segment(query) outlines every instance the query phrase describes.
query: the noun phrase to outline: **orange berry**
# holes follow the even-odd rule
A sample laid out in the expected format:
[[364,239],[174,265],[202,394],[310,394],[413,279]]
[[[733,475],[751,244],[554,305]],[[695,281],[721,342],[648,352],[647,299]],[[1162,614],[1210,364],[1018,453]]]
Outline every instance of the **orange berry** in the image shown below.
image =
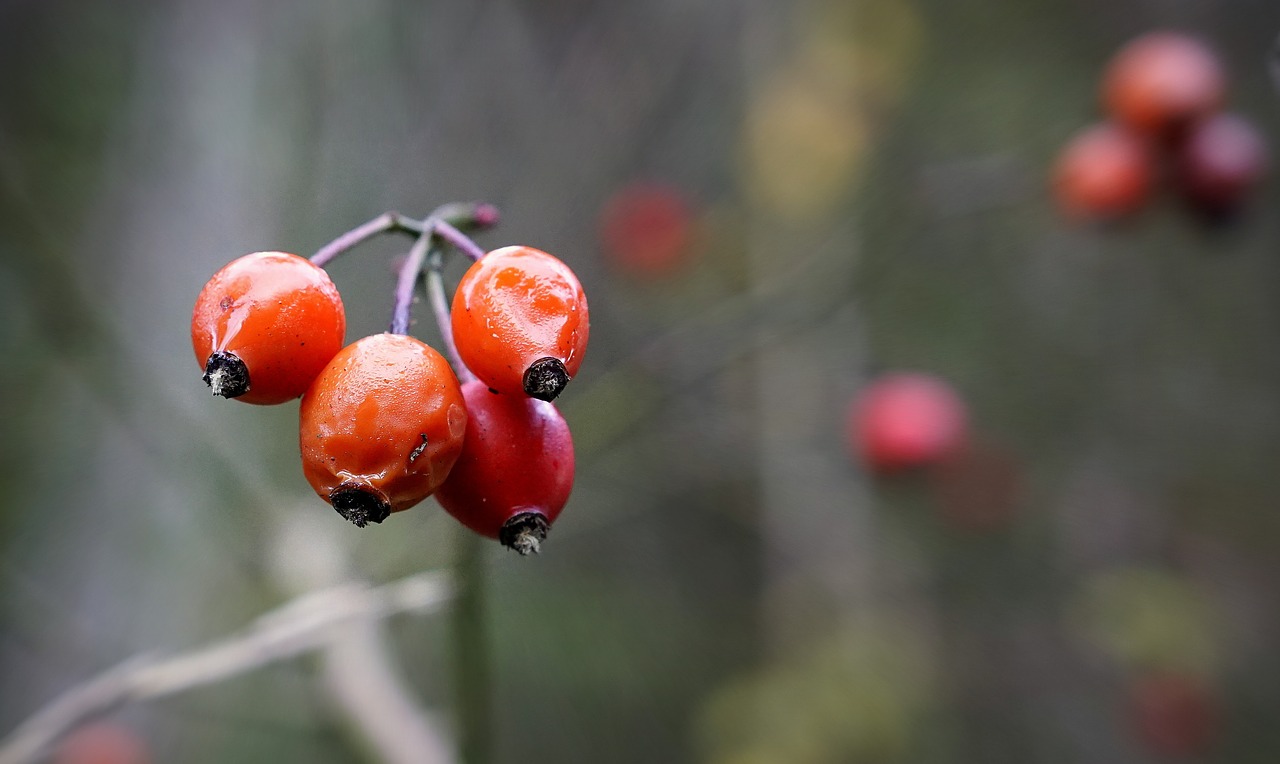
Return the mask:
[[436,351],[414,337],[385,333],[365,337],[342,349],[323,370],[304,395],[300,408],[300,446],[304,475],[316,493],[357,526],[384,520],[390,513],[410,508],[434,492],[444,481],[461,452],[468,417],[459,384],[447,361]]
[[459,283],[452,303],[451,325],[459,355],[468,368],[490,388],[508,395],[526,395],[548,401],[554,399],[579,369],[588,342],[589,320],[585,294],[575,274],[562,261],[547,253],[527,246],[510,246],[490,252],[471,266]]
[[329,360],[342,348],[345,331],[345,314],[340,295],[325,271],[304,258],[281,252],[257,252],[239,258],[218,271],[206,284],[196,300],[191,321],[191,338],[197,361],[205,371],[204,378],[215,394],[254,404],[277,404],[299,397]]

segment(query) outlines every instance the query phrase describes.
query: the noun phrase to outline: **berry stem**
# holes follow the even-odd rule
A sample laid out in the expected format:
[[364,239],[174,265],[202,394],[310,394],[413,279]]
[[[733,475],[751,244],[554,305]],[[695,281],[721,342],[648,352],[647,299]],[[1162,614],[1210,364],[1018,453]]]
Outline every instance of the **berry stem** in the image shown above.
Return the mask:
[[416,240],[398,274],[392,317],[389,330],[393,334],[408,334],[411,320],[411,308],[415,287],[431,245],[432,238],[429,233],[424,232]]
[[391,232],[400,232],[421,235],[426,231],[427,227],[425,223],[393,211],[389,211],[339,236],[318,250],[310,259],[313,264],[323,267],[340,255],[352,249],[367,240],[380,234]]
[[411,312],[414,293],[420,275],[426,272],[426,286],[436,320],[450,359],[463,383],[474,378],[458,356],[451,329],[449,304],[446,297],[441,274],[444,252],[437,244],[437,239],[449,244],[473,260],[483,257],[484,251],[459,228],[483,229],[496,224],[499,216],[496,207],[486,203],[452,203],[438,207],[423,223],[405,218],[395,213],[387,213],[337,239],[311,259],[318,265],[378,233],[394,230],[409,230],[405,225],[412,225],[419,234],[398,274],[392,316],[389,331],[394,334],[408,334],[411,322]]
[[450,308],[445,291],[441,271],[442,259],[438,250],[433,250],[433,256],[428,259],[428,270],[426,274],[426,287],[430,303],[450,361],[453,366],[460,382],[464,384],[476,378],[461,359],[452,333]]
[[433,233],[446,241],[473,261],[477,261],[483,257],[485,253],[476,243],[448,221],[434,216],[427,224]]

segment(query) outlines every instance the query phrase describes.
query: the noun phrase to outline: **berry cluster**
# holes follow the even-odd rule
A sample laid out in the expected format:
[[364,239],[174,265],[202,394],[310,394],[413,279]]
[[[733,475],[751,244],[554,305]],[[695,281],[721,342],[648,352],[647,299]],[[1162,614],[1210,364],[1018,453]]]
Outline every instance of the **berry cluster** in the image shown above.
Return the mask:
[[[309,260],[288,253],[262,252],[241,256],[214,275],[198,296],[190,323],[195,354],[213,394],[257,404],[275,404],[301,397],[299,439],[303,473],[316,493],[357,526],[378,522],[435,494],[444,508],[467,527],[524,554],[536,551],[567,501],[574,477],[574,453],[568,425],[552,403],[579,369],[588,341],[589,319],[585,294],[573,271],[552,255],[527,246],[510,246],[485,253],[462,231],[490,227],[497,215],[489,205],[449,205],[421,222],[389,213],[333,241]],[[322,266],[374,234],[394,231],[418,236],[400,273],[390,330],[344,345],[345,317],[341,296]],[[408,334],[412,298],[423,280],[453,366],[441,353]],[[444,255],[454,249],[475,260],[458,285],[450,308],[441,276]]]
[[1053,183],[1059,205],[1070,217],[1112,221],[1135,212],[1144,205],[1158,179],[1167,176],[1174,190],[1195,210],[1213,221],[1226,218],[1237,212],[1266,173],[1267,149],[1257,129],[1242,116],[1221,112],[1226,98],[1226,75],[1221,61],[1201,42],[1178,32],[1152,32],[1131,41],[1115,54],[1104,75],[1102,99],[1108,119],[1083,130],[1071,139],[1056,162]]

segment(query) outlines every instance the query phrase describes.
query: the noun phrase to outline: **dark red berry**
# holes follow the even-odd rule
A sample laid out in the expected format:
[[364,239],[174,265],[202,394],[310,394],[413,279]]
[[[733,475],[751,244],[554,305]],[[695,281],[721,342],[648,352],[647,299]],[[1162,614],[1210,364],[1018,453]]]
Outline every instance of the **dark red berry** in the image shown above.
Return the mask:
[[522,554],[534,553],[568,500],[574,477],[574,452],[568,425],[552,403],[532,398],[492,393],[482,381],[474,380],[462,386],[468,417],[462,452],[449,475],[435,493],[440,504],[469,529],[499,541]]
[[1250,122],[1238,115],[1222,114],[1203,121],[1192,128],[1179,148],[1177,155],[1177,181],[1179,190],[1197,208],[1211,215],[1227,214],[1238,209],[1265,176],[1268,163],[1268,151],[1260,134]]

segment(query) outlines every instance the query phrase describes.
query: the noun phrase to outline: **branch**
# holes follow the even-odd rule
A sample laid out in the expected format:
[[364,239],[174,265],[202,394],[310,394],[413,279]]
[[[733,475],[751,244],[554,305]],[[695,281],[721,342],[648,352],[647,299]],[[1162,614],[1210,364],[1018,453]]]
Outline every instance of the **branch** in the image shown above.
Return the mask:
[[436,718],[419,707],[401,680],[384,642],[381,623],[372,617],[341,625],[324,652],[323,676],[331,697],[382,761],[388,764],[451,764],[455,759],[451,744]]
[[450,582],[442,573],[420,573],[376,588],[361,584],[346,584],[305,594],[256,619],[248,628],[225,639],[187,653],[168,657],[144,655],[131,658],[93,679],[64,693],[17,727],[0,745],[0,764],[25,764],[37,760],[62,736],[85,721],[126,703],[150,700],[221,681],[266,665],[332,643],[348,624],[378,620],[399,613],[428,613],[439,609],[452,595]]

